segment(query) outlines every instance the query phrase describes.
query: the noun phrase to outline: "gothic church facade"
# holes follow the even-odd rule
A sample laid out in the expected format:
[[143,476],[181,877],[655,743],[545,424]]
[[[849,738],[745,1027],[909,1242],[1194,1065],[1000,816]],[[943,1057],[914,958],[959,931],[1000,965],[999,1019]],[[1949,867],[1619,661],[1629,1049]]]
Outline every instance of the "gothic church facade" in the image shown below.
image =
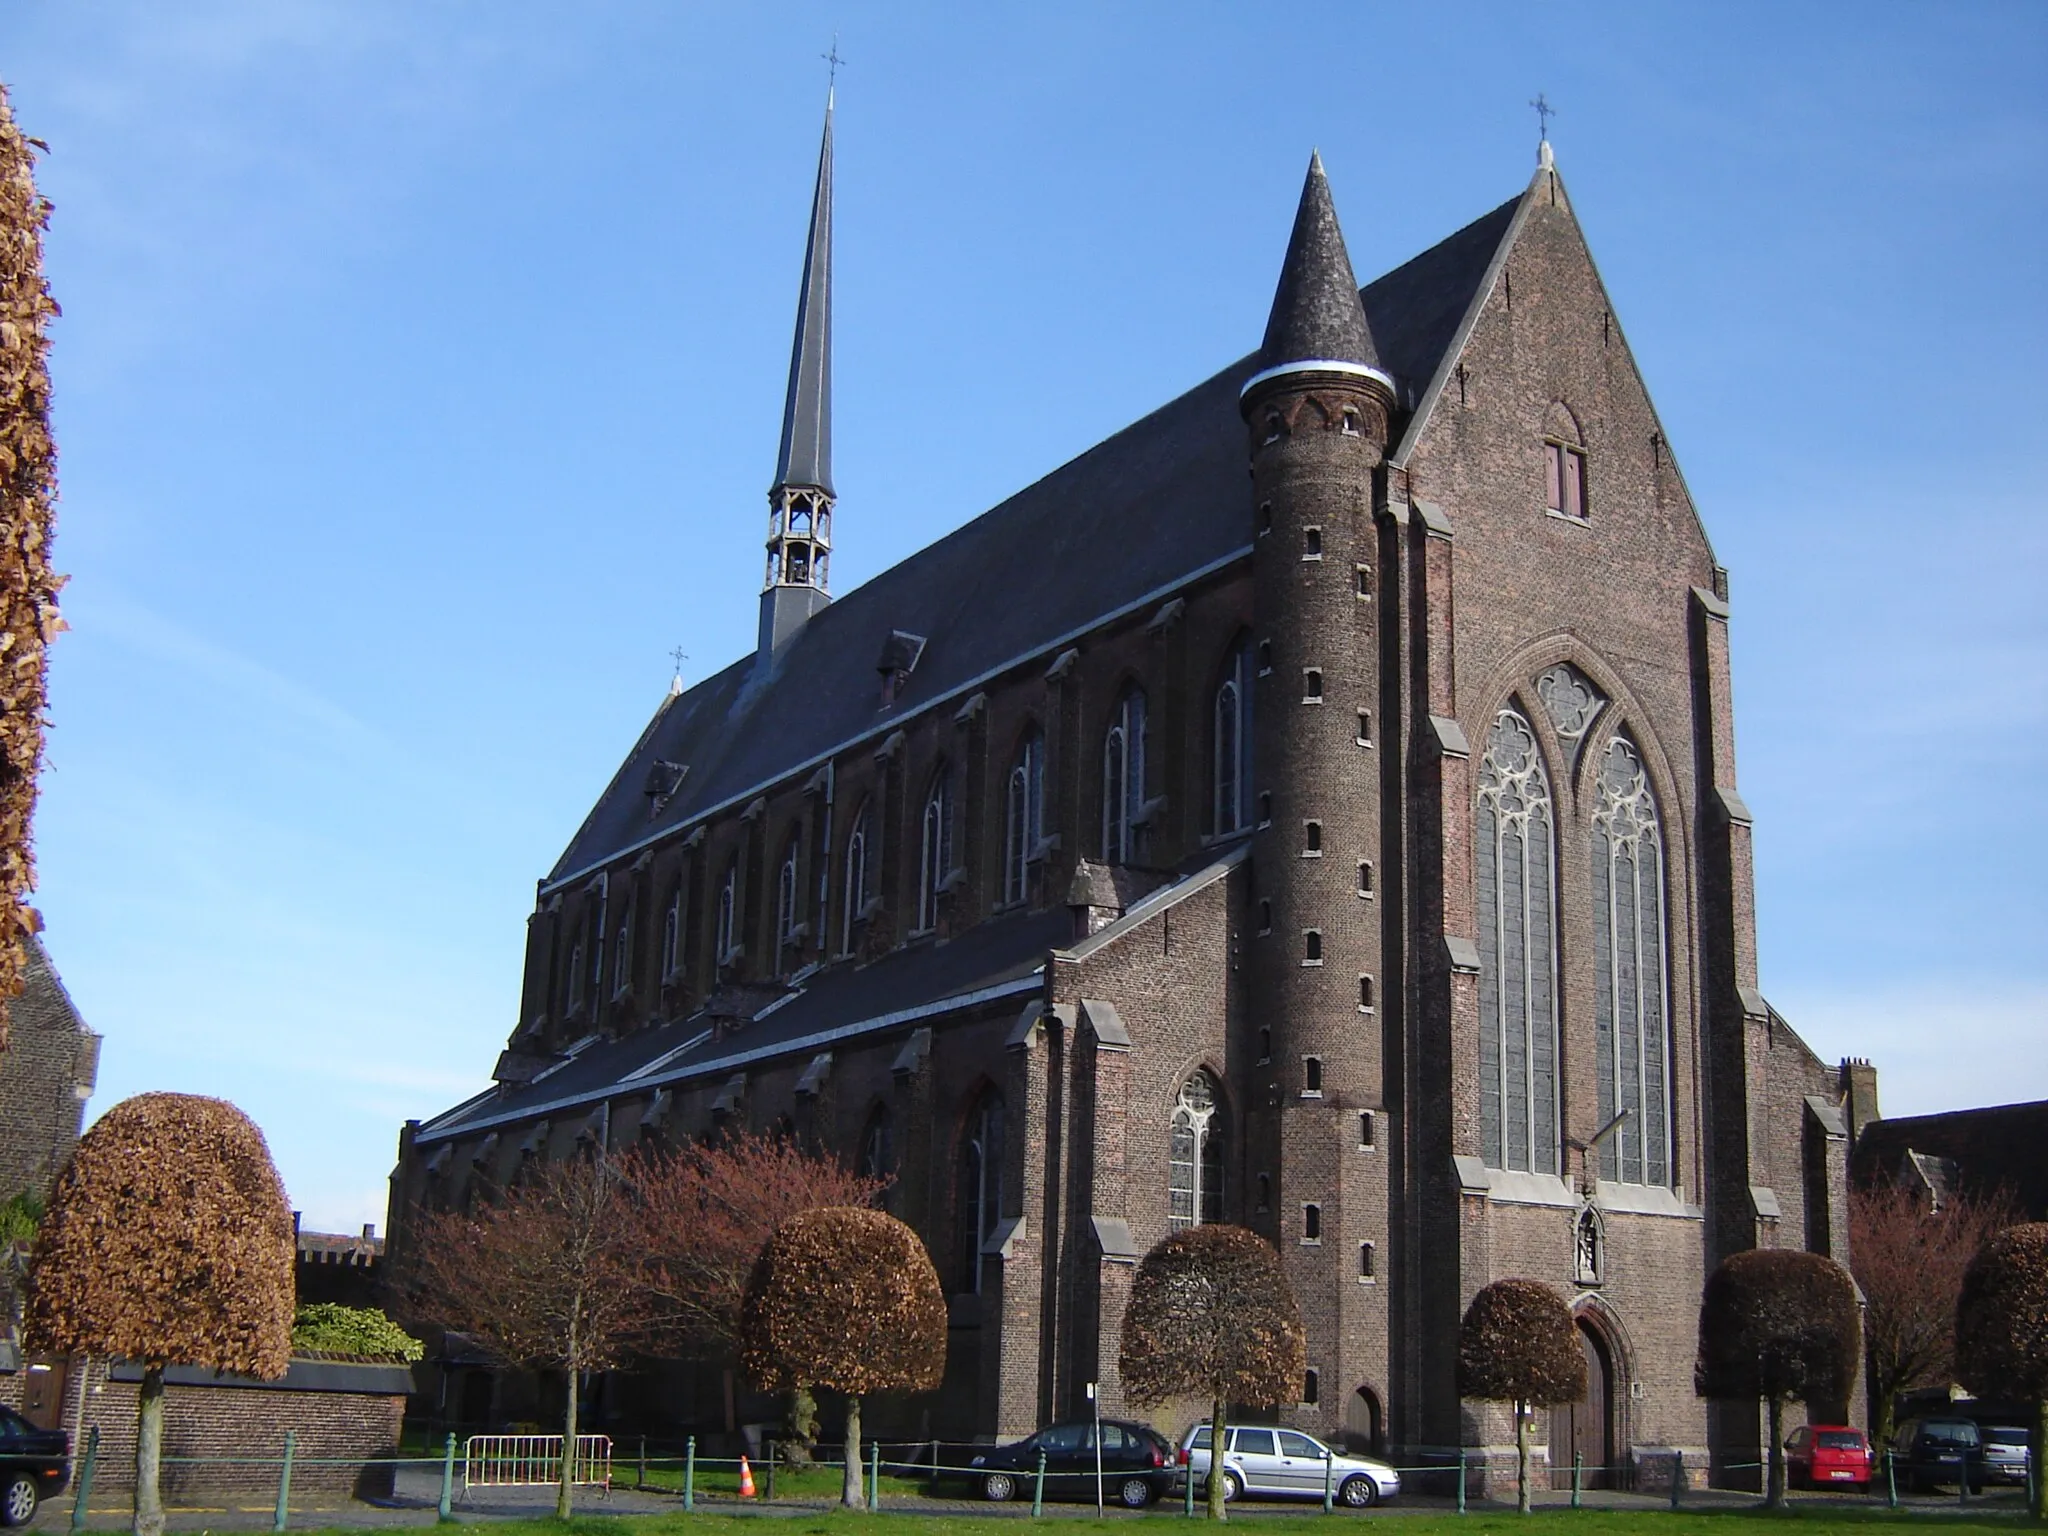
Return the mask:
[[488,1092],[403,1132],[391,1226],[576,1148],[778,1127],[894,1180],[887,1203],[924,1236],[952,1296],[947,1384],[884,1433],[1005,1438],[1081,1410],[1091,1382],[1119,1412],[1118,1325],[1138,1257],[1177,1226],[1220,1219],[1254,1228],[1279,1246],[1305,1314],[1309,1369],[1281,1420],[1383,1452],[1511,1442],[1506,1416],[1458,1399],[1454,1340],[1464,1304],[1490,1279],[1533,1275],[1570,1297],[1593,1372],[1589,1398],[1552,1416],[1551,1456],[1615,1470],[1753,1453],[1755,1417],[1711,1418],[1691,1387],[1699,1286],[1721,1255],[1763,1244],[1845,1253],[1843,1087],[1758,994],[1748,814],[1736,788],[1726,585],[1547,151],[1523,193],[1360,289],[1319,160],[1311,165],[1261,348],[858,590],[829,600],[831,128],[828,112],[771,515],[758,644],[730,667],[666,698],[551,872],[530,916],[521,1012]]

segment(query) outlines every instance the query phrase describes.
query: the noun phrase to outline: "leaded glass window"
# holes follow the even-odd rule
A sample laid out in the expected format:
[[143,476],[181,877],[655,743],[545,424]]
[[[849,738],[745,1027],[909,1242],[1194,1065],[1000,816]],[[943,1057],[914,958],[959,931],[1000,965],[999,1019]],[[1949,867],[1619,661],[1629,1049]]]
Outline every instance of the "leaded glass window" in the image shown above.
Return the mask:
[[850,954],[853,948],[856,923],[860,922],[868,896],[868,862],[869,808],[864,802],[853,820],[846,847],[841,923],[841,954]]
[[982,1281],[981,1251],[1000,1220],[1003,1200],[1004,1110],[1002,1098],[991,1088],[976,1102],[968,1117],[960,1161],[961,1193],[959,1208],[960,1233],[963,1241],[962,1290],[980,1292]]
[[1602,1149],[1602,1176],[1622,1183],[1668,1185],[1671,1180],[1664,860],[1657,809],[1640,754],[1625,737],[1611,739],[1601,761],[1591,839],[1596,971],[1595,1024],[1598,1065],[1598,1112],[1602,1124],[1625,1109],[1629,1114]]
[[1138,838],[1146,807],[1146,700],[1143,692],[1133,687],[1122,696],[1104,738],[1102,796],[1102,857],[1110,864],[1129,864],[1136,858]]
[[951,872],[952,850],[952,814],[950,768],[943,765],[933,776],[922,816],[917,921],[918,930],[927,931],[937,926],[940,895]]
[[1241,643],[1232,653],[1214,699],[1212,739],[1213,831],[1221,837],[1247,828],[1251,801],[1251,697],[1248,650]]
[[1044,747],[1042,735],[1034,728],[1023,742],[1009,775],[1006,798],[1004,870],[1004,902],[1021,903],[1027,898],[1029,867],[1043,840],[1043,779]]
[[737,896],[738,867],[736,857],[728,866],[719,892],[715,929],[715,947],[718,965],[723,966],[731,962],[736,941]]
[[1225,1140],[1222,1116],[1216,1082],[1206,1071],[1198,1071],[1185,1081],[1177,1097],[1170,1124],[1169,1169],[1169,1226],[1173,1230],[1222,1220]]
[[1489,1167],[1555,1174],[1558,1170],[1556,962],[1553,802],[1534,734],[1526,718],[1510,707],[1497,715],[1481,765],[1475,833],[1480,1010],[1480,1087],[1483,1152]]
[[785,958],[787,951],[797,943],[797,928],[802,919],[802,908],[800,878],[800,838],[793,833],[788,843],[778,872],[776,928],[778,960]]

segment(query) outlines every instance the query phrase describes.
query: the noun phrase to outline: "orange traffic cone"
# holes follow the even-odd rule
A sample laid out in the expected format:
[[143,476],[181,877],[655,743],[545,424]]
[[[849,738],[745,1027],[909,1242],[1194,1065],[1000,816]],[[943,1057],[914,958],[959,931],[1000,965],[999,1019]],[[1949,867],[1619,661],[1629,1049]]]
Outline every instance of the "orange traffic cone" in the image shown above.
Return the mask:
[[752,1498],[756,1496],[756,1487],[747,1457],[743,1454],[740,1460],[740,1473],[739,1494],[740,1498]]

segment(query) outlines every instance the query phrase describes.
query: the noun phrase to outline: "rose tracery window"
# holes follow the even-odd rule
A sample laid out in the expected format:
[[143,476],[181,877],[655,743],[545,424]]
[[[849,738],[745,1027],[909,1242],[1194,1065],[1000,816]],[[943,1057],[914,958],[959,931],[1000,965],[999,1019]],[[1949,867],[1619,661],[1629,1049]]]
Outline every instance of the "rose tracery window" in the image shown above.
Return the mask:
[[1197,1071],[1185,1081],[1176,1099],[1171,1121],[1169,1157],[1169,1227],[1173,1230],[1222,1220],[1225,1138],[1217,1085],[1206,1071]]
[[1525,717],[1510,707],[1497,715],[1481,765],[1475,834],[1480,1011],[1480,1100],[1484,1160],[1491,1167],[1554,1174],[1558,1172],[1554,829],[1551,793],[1532,729]]
[[1628,1116],[1602,1149],[1601,1176],[1628,1184],[1669,1185],[1669,1092],[1664,861],[1658,812],[1640,754],[1625,737],[1611,739],[1601,762],[1591,839],[1595,945],[1595,1039],[1598,1062],[1598,1115],[1603,1123],[1626,1109]]

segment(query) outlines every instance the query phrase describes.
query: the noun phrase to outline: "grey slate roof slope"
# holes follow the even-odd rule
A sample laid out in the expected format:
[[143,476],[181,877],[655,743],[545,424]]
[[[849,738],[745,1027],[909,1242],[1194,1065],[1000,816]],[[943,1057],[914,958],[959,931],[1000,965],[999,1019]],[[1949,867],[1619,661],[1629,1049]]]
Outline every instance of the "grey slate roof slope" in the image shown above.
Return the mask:
[[799,302],[775,486],[806,486],[831,492],[831,254],[833,147],[832,104],[828,98]]
[[829,1049],[831,1036],[867,1035],[898,1025],[907,1031],[921,1012],[949,1012],[1006,995],[1034,992],[1048,951],[1073,937],[1073,917],[1065,908],[1014,914],[974,926],[946,944],[923,944],[891,952],[867,966],[839,965],[817,972],[794,994],[750,1022],[677,1055],[672,1054],[708,1029],[704,1014],[592,1043],[549,1074],[523,1085],[506,1085],[457,1106],[422,1127],[421,1143],[446,1140],[499,1124],[518,1122],[626,1092],[729,1073],[751,1062],[810,1048]]
[[[771,661],[752,653],[663,704],[550,873],[548,883],[571,880],[668,828],[693,821],[930,704],[1242,552],[1250,534],[1238,392],[1260,361],[1248,356],[826,607]],[[1395,378],[1400,403],[1412,406],[1434,376],[1521,200],[1517,197],[1363,289],[1361,298],[1383,368]],[[922,658],[886,710],[874,664],[895,629],[926,637]],[[690,770],[655,818],[644,793],[650,770],[665,760]]]
[[1335,213],[1320,154],[1311,158],[1261,351],[1261,364],[1268,368],[1301,361],[1339,361],[1380,368],[1380,358],[1358,297],[1358,287]]

